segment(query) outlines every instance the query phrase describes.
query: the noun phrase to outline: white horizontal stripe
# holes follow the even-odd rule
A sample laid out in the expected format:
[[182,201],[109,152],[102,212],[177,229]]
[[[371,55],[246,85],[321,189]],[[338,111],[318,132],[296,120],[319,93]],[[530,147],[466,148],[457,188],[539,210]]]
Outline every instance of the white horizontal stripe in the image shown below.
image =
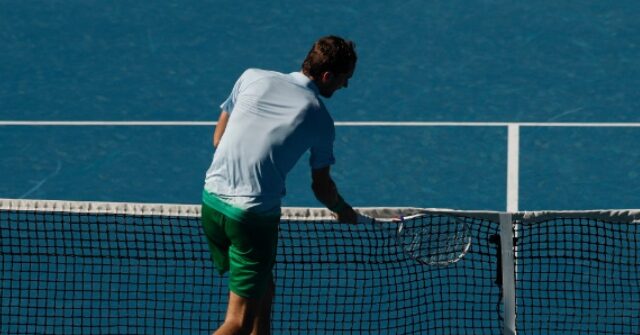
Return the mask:
[[0,126],[211,126],[216,124],[216,122],[181,121],[0,121]]
[[[640,127],[640,123],[636,122],[625,123],[621,122],[569,122],[565,123],[551,122],[453,122],[455,121],[445,122],[399,121],[339,121],[334,123],[336,126],[357,127],[440,127],[444,126],[449,127],[506,127],[510,126],[533,127]],[[206,121],[0,121],[0,126],[215,126],[218,122]]]

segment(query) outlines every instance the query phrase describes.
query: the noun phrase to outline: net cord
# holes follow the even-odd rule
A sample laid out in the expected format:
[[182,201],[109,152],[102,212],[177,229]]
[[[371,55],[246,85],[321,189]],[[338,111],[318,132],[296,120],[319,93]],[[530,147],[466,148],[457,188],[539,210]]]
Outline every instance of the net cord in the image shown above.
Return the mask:
[[[0,198],[0,210],[12,210],[21,211],[44,212],[88,213],[107,214],[114,214],[148,216],[200,217],[201,205],[196,205],[110,202],[80,201],[48,200],[6,199]],[[360,214],[379,219],[388,219],[411,216],[421,214],[450,214],[463,215],[476,218],[492,220],[496,220],[500,212],[488,211],[470,211],[434,208],[398,207],[355,207]],[[325,208],[289,207],[283,207],[282,212],[282,218],[300,221],[333,220],[336,218],[331,211]]]

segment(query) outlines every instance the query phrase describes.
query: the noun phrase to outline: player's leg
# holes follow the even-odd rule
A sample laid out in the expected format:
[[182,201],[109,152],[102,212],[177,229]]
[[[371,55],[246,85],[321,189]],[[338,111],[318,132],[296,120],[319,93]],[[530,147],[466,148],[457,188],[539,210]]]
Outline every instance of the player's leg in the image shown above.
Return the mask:
[[256,316],[254,319],[253,329],[250,335],[270,335],[271,325],[271,315],[274,293],[275,295],[275,286],[272,279],[270,281],[267,290],[263,296],[260,303],[260,307]]
[[[242,320],[235,320],[235,325],[240,321],[251,321],[250,333],[255,335],[270,334],[271,305],[273,300],[274,288],[272,271],[275,262],[277,247],[279,216],[268,221],[247,223],[228,221],[226,232],[233,244],[229,248],[230,269],[229,284],[230,291],[236,295],[236,301],[244,303],[236,312],[242,316]],[[244,314],[244,307],[248,307],[248,314]],[[243,300],[238,297],[244,297],[249,299]]]
[[270,334],[270,323],[271,305],[273,298],[273,281],[272,271],[276,256],[278,235],[279,213],[271,216],[256,216],[249,215],[245,218],[236,221],[233,211],[222,213],[229,208],[222,206],[220,211],[203,203],[203,225],[205,234],[209,243],[213,261],[220,273],[229,272],[229,283],[230,295],[228,308],[224,323],[214,334],[250,334],[256,324],[256,333],[261,334]]
[[259,313],[261,309],[261,299],[244,298],[232,292],[230,292],[229,301],[227,312],[224,323],[212,334],[217,335],[247,335],[251,333],[255,323],[256,317]]

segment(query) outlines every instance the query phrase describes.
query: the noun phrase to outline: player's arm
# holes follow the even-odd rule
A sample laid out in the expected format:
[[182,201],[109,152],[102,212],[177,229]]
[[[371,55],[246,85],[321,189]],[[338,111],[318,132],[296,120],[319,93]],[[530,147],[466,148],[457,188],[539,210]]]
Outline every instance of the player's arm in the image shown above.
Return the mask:
[[222,110],[214,132],[213,139],[213,144],[215,148],[217,148],[219,143],[226,128],[229,118],[230,114],[224,110]]
[[345,202],[338,192],[337,188],[330,174],[330,167],[324,167],[326,168],[312,169],[312,189],[317,199],[329,209],[336,214],[339,222],[348,223],[357,223],[357,214],[349,204]]

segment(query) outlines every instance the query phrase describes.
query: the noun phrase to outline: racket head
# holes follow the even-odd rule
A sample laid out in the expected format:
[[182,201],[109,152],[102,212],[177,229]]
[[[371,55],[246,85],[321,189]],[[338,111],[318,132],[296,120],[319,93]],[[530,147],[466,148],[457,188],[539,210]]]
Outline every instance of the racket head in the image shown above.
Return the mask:
[[464,257],[469,250],[471,245],[471,235],[469,227],[465,221],[450,215],[442,214],[425,214],[401,219],[398,223],[397,236],[399,245],[407,255],[418,262],[425,265],[446,266],[456,263]]

